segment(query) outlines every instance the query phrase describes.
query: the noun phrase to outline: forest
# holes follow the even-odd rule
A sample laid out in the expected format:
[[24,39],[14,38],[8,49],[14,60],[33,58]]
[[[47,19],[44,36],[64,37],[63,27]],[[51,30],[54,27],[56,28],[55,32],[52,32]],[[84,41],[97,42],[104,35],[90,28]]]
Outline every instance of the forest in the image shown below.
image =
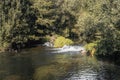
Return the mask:
[[0,80],[120,80],[120,0],[0,0]]
[[16,49],[23,48],[34,45],[36,43],[43,43],[50,40],[48,38],[50,35],[55,36],[55,35],[64,37],[72,41],[76,44],[84,44],[85,46],[88,50],[92,50],[95,47],[96,51],[95,55],[102,55],[104,56],[109,55],[113,55],[120,52],[120,0],[0,0],[0,51],[6,51],[9,49]]

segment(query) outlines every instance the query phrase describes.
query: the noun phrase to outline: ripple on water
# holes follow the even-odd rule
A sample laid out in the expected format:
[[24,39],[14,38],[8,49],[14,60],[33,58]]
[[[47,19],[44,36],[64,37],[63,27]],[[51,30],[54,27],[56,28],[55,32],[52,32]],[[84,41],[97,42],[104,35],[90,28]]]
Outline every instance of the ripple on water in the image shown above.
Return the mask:
[[[120,67],[104,61],[100,61],[93,57],[83,56],[80,55],[82,54],[74,54],[74,52],[66,52],[69,53],[63,52],[63,54],[50,54],[53,52],[57,50],[53,48],[46,48],[38,47],[36,48],[28,49],[23,51],[21,55],[16,57],[15,55],[14,57],[12,56],[0,55],[0,80],[32,80],[31,77],[34,80],[120,80]],[[34,76],[36,78],[33,78]],[[22,55],[25,54],[27,55]],[[70,54],[72,53],[72,55]],[[21,78],[22,77],[24,78]]]
[[97,76],[97,73],[90,69],[85,69],[84,70],[80,70],[76,73],[72,73],[74,74],[70,77],[68,78],[65,78],[65,80],[96,80]]

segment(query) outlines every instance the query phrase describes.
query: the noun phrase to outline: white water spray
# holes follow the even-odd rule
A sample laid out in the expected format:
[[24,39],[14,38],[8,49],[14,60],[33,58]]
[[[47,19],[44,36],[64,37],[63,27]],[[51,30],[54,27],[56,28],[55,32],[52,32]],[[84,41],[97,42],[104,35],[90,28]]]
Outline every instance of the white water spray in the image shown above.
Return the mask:
[[43,44],[43,46],[52,47],[53,47],[53,44],[51,42],[47,42]]
[[61,48],[55,49],[57,50],[52,53],[58,53],[71,52],[77,52],[86,51],[84,50],[86,49],[81,46],[69,46],[65,45]]

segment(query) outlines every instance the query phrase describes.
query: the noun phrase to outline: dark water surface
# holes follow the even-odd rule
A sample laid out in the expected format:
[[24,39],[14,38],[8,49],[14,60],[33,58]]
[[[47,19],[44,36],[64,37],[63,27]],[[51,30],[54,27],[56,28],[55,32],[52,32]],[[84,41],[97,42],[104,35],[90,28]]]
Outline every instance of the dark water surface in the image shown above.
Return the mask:
[[120,80],[120,67],[111,63],[104,61],[100,61],[98,60],[94,57],[89,57],[83,56],[77,53],[68,53],[70,52],[64,53],[51,53],[54,51],[49,48],[37,47],[33,48],[24,50],[20,53],[17,55],[13,56],[6,53],[4,54],[0,54],[0,80]]

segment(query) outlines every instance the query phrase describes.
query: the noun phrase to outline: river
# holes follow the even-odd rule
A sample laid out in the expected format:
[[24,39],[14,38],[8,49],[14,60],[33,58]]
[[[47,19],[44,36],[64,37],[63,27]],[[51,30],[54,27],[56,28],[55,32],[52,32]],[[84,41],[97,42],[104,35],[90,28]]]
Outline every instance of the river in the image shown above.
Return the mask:
[[[107,61],[101,61],[95,58],[96,57],[84,56],[79,53],[69,52],[60,53],[56,53],[55,54],[54,49],[50,48],[42,47],[38,46],[30,49],[26,49],[14,56],[12,54],[14,53],[6,53],[0,54],[0,80],[120,80],[120,67],[111,63]],[[52,53],[53,51],[54,53]]]

